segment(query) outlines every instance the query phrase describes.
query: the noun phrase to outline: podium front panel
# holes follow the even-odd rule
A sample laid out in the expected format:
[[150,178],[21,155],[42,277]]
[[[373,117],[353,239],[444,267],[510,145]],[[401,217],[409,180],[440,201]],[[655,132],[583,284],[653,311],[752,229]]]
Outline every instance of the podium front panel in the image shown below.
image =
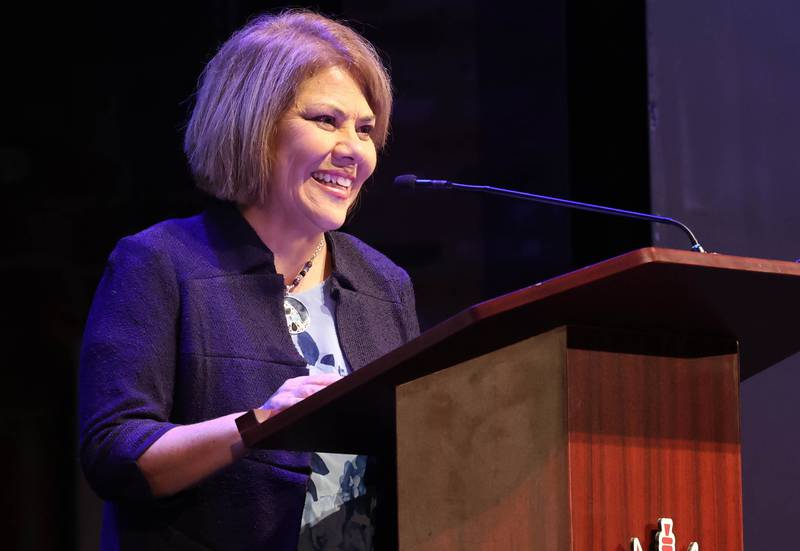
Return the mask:
[[697,540],[701,549],[741,550],[741,469],[739,456],[738,361],[735,342],[694,336],[562,327],[511,345],[397,387],[398,528],[400,549],[433,550],[511,549],[588,551],[628,549],[633,536],[648,549],[659,518],[672,517],[680,550]]

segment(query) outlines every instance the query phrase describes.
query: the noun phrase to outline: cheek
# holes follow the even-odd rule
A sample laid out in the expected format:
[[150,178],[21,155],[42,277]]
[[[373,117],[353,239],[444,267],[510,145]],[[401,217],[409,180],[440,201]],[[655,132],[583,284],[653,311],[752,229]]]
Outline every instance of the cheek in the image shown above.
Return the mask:
[[305,179],[310,176],[310,172],[316,169],[325,157],[331,146],[325,135],[312,130],[307,130],[294,132],[276,151],[276,155],[282,155],[279,162],[287,164],[287,170],[296,178],[301,176]]
[[325,159],[329,147],[324,139],[311,137],[308,139],[299,141],[294,149],[294,169],[306,176],[310,176],[310,172],[318,168],[324,158]]

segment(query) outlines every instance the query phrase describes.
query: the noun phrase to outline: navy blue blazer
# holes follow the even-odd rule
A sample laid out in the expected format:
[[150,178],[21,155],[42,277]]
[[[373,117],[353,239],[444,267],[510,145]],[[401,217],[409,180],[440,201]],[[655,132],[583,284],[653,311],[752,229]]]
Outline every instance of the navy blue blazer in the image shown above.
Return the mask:
[[[169,498],[155,499],[135,460],[168,429],[258,407],[288,378],[307,374],[306,363],[296,350],[286,327],[282,303],[284,278],[275,271],[273,256],[232,203],[217,203],[204,213],[191,218],[166,221],[120,241],[111,255],[88,317],[81,354],[79,410],[81,463],[89,484],[106,502],[101,549],[246,549],[295,550],[308,477],[308,453],[250,450],[245,457],[193,487]],[[326,236],[333,260],[333,272],[326,288],[337,303],[335,319],[342,350],[353,369],[358,369],[419,334],[412,287],[408,275],[384,256],[350,235],[333,231]]]

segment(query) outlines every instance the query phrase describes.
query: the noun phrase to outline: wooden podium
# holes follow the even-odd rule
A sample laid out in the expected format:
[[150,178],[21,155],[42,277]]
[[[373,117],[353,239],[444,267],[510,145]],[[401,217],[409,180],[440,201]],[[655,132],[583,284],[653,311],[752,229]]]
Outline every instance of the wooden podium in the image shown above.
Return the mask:
[[636,536],[645,551],[651,546],[659,518],[672,518],[678,551],[697,541],[700,549],[734,551],[743,549],[738,382],[800,350],[800,264],[653,248],[635,251],[469,308],[380,359],[265,422],[257,409],[236,420],[247,445],[267,448],[362,453],[378,456],[384,467],[387,505],[379,526],[389,538],[379,547],[406,550],[518,550],[625,551]]

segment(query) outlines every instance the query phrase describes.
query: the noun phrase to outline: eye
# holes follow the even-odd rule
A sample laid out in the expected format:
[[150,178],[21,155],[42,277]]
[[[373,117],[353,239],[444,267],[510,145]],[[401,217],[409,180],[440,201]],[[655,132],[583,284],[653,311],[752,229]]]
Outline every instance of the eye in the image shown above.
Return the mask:
[[311,120],[327,127],[331,127],[331,128],[336,126],[336,120],[334,116],[326,114],[322,114],[320,115],[315,115],[310,117],[310,121]]
[[357,130],[358,133],[366,137],[370,137],[372,133],[374,130],[374,125],[372,124],[364,124],[360,126],[359,126]]

